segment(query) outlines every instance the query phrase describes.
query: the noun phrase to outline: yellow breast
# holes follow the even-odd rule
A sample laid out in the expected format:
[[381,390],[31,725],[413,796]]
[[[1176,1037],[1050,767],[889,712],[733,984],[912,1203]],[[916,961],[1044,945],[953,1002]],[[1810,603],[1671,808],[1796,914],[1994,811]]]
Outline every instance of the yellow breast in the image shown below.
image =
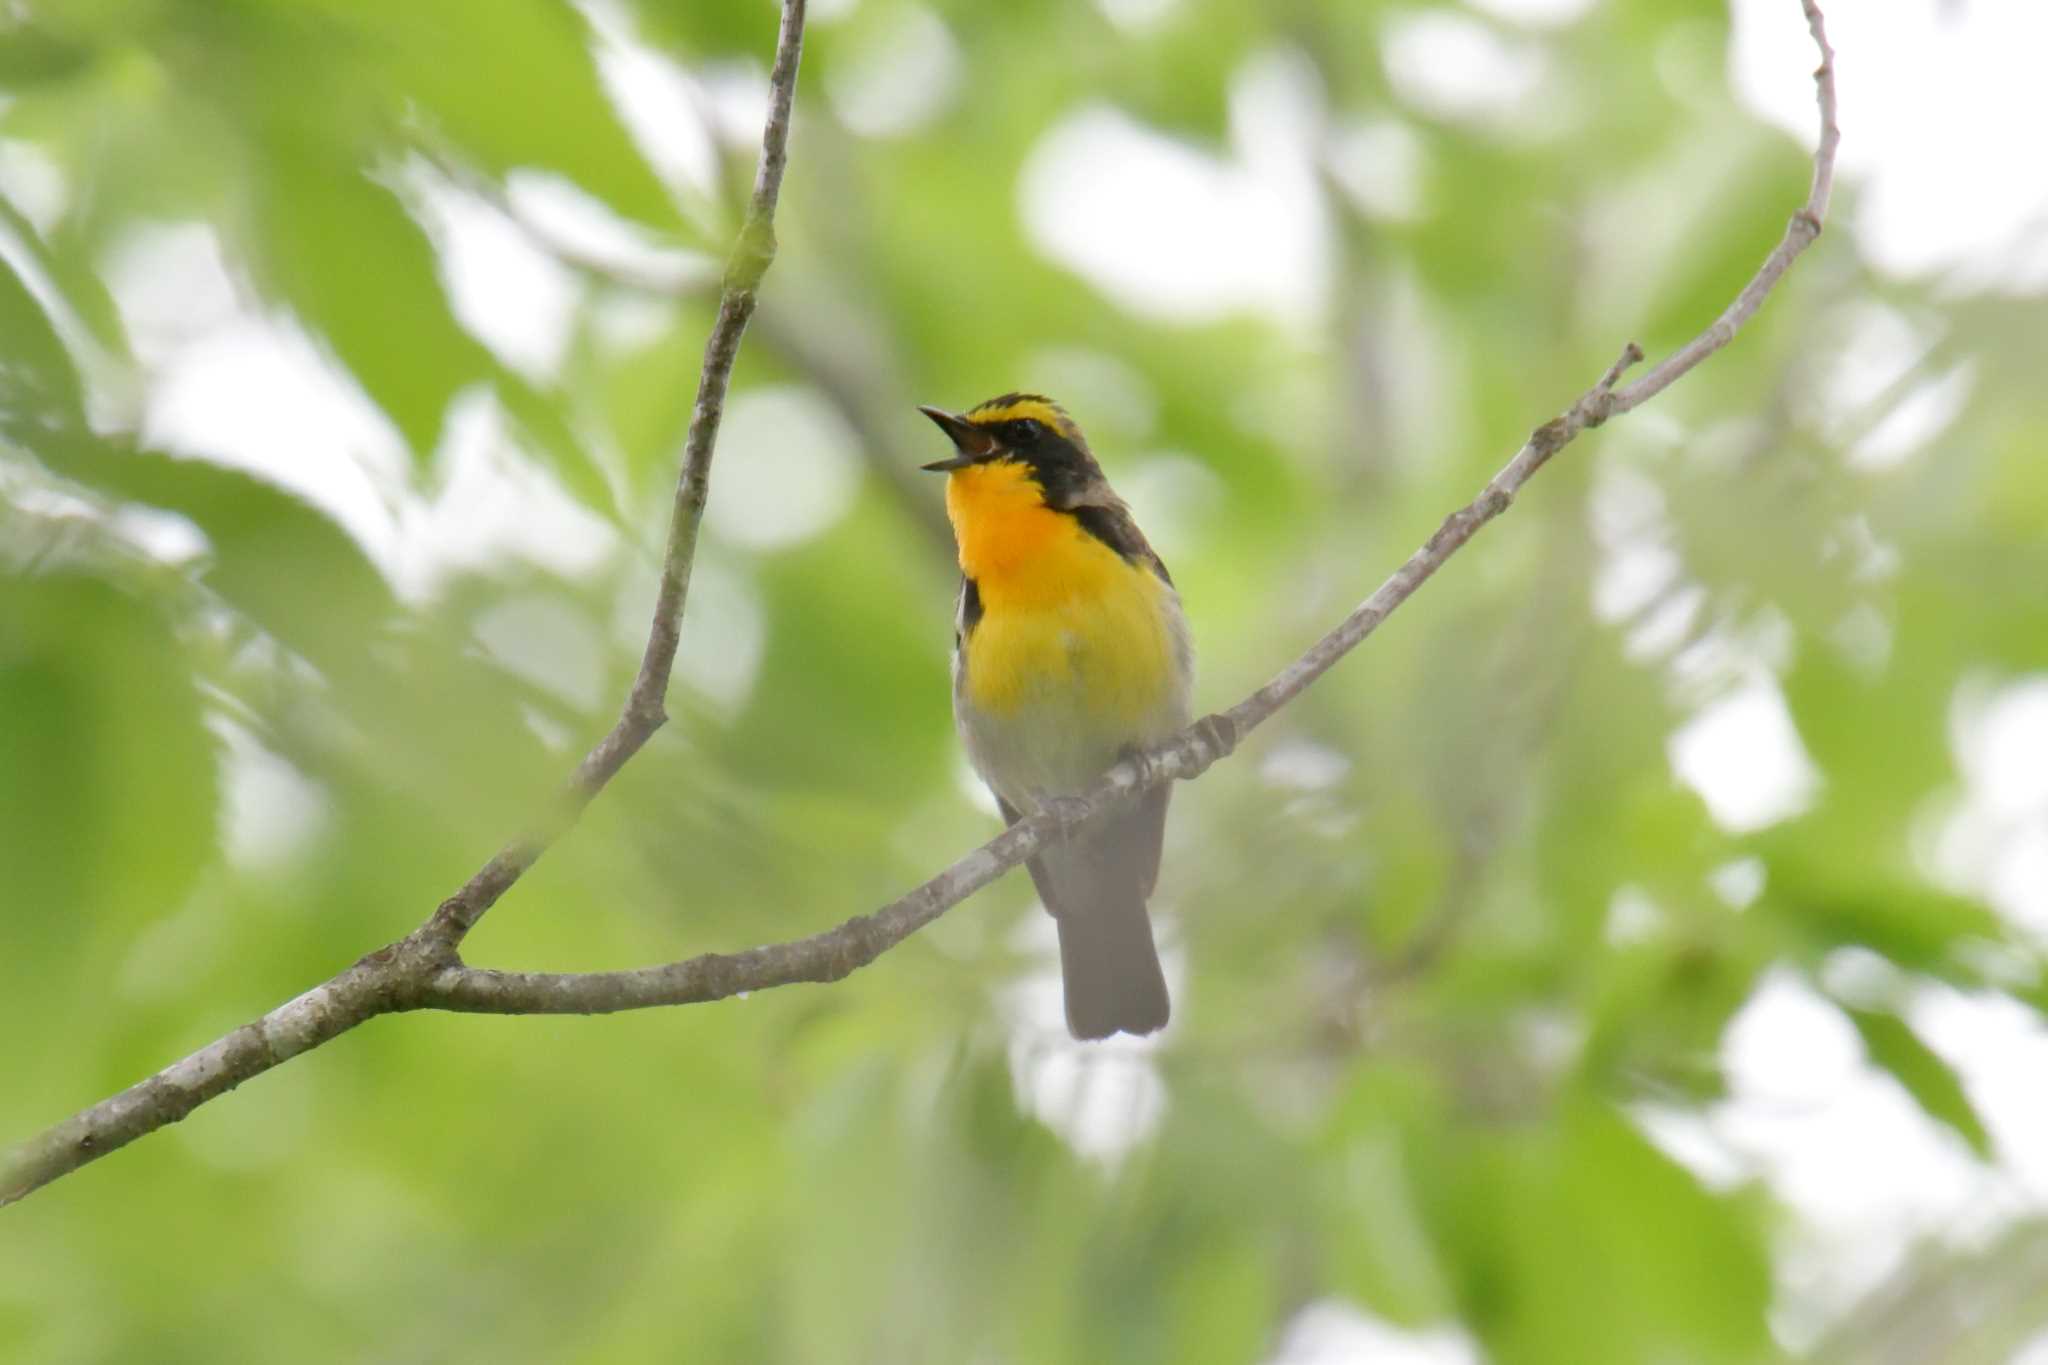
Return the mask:
[[1148,567],[1134,565],[1084,530],[1071,515],[1046,507],[1027,468],[1011,461],[966,467],[948,477],[947,505],[959,546],[962,571],[976,583],[983,616],[963,644],[964,701],[997,718],[1030,711],[1119,743],[1140,741],[1174,727],[1182,691],[1171,592]]

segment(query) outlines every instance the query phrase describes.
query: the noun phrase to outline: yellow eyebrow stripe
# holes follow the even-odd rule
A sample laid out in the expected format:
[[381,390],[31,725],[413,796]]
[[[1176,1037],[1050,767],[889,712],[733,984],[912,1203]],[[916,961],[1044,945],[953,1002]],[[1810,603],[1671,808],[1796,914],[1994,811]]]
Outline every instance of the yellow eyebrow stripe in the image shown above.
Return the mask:
[[995,425],[1005,422],[1028,418],[1040,421],[1070,439],[1075,435],[1073,425],[1065,413],[1051,403],[1036,399],[1026,399],[998,406],[984,406],[975,408],[966,414],[967,419],[977,425]]

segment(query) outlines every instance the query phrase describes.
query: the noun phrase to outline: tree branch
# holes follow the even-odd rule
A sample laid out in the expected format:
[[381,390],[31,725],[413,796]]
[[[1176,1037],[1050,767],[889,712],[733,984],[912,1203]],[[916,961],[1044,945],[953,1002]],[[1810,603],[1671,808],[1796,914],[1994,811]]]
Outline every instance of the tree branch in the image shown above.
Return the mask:
[[173,1121],[239,1083],[380,1014],[427,1008],[489,1013],[596,1013],[715,1000],[790,983],[836,981],[872,960],[1080,823],[1130,800],[1155,784],[1198,777],[1365,639],[1485,525],[1506,510],[1526,481],[1582,432],[1647,401],[1730,341],[1818,232],[1827,208],[1838,138],[1832,55],[1816,0],[1800,0],[1822,60],[1815,74],[1821,126],[1810,195],[1762,266],[1715,323],[1634,385],[1618,389],[1621,376],[1644,356],[1634,342],[1564,413],[1539,427],[1473,501],[1459,509],[1362,604],[1266,685],[1226,711],[1203,718],[1159,746],[1116,765],[1083,795],[1063,805],[1064,826],[1048,813],[1021,821],[894,902],[822,933],[794,941],[627,971],[577,974],[505,973],[467,966],[455,952],[462,936],[663,721],[661,701],[671,665],[727,376],[761,276],[773,252],[772,213],[783,164],[804,0],[786,0],[769,116],[752,205],[725,280],[678,489],[660,596],[645,660],[617,727],[578,766],[561,826],[507,847],[412,935],[364,958],[345,972],[152,1077],[29,1140],[0,1161],[0,1203],[10,1202],[109,1151]]
[[424,931],[453,952],[473,927],[667,720],[664,701],[679,640],[714,451],[731,374],[746,327],[755,310],[759,285],[775,255],[774,215],[787,162],[787,148],[807,0],[784,0],[759,161],[745,218],[724,272],[717,315],[708,339],[673,508],[656,603],[643,660],[616,725],[576,766],[554,822],[506,846],[439,907]]
[[678,483],[653,618],[642,662],[616,724],[577,764],[550,819],[498,852],[409,937],[367,956],[342,974],[153,1076],[17,1147],[0,1160],[0,1206],[141,1135],[176,1120],[247,1079],[382,1013],[405,1007],[422,972],[457,962],[460,942],[490,908],[524,874],[667,719],[663,703],[677,649],[717,435],[733,365],[776,246],[773,221],[784,174],[807,0],[783,0],[759,161],[744,220],[725,268],[717,316],[708,339]]
[[1816,0],[1801,0],[1810,33],[1822,59],[1813,74],[1819,113],[1819,132],[1808,199],[1794,214],[1780,240],[1759,269],[1719,318],[1707,329],[1636,382],[1615,393],[1605,415],[1626,413],[1659,393],[1714,352],[1725,346],[1756,311],[1792,263],[1821,233],[1830,201],[1839,139],[1833,51],[1826,34],[1823,16]]

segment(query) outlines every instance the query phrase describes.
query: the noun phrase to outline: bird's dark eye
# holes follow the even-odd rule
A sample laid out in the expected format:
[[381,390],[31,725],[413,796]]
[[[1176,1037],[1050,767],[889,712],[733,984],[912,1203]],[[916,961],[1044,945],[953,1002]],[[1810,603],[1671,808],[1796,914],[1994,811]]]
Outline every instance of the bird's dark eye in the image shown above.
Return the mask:
[[1007,435],[1009,443],[1013,446],[1025,446],[1036,442],[1043,433],[1043,425],[1035,419],[1025,418],[1013,421],[1007,424]]

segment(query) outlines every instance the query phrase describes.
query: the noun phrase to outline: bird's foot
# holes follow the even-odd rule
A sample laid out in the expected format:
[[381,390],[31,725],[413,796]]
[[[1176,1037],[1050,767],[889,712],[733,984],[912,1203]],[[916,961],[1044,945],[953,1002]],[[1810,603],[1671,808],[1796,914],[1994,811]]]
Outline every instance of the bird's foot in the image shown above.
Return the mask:
[[1239,740],[1238,726],[1227,714],[1219,712],[1203,716],[1192,727],[1195,743],[1200,747],[1188,756],[1190,764],[1196,766],[1185,776],[1192,777],[1233,752]]
[[1233,752],[1238,740],[1237,726],[1224,713],[1212,713],[1201,718],[1160,746],[1150,750],[1130,749],[1124,755],[1135,765],[1140,785],[1149,786],[1167,775],[1182,781],[1192,780],[1216,762]]
[[1053,823],[1050,842],[1059,843],[1070,839],[1092,814],[1090,804],[1082,797],[1066,794],[1048,794],[1037,797],[1038,812],[1050,818]]

